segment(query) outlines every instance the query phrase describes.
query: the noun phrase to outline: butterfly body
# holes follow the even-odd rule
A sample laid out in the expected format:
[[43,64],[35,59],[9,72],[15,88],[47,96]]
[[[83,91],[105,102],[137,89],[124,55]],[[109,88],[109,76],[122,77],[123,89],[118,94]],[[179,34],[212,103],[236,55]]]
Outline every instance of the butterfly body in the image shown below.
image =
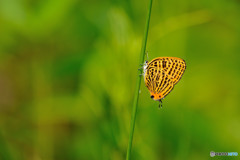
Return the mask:
[[174,86],[181,78],[186,68],[186,64],[184,60],[180,58],[174,57],[159,57],[154,59],[148,63],[148,61],[146,61],[143,67],[144,77],[145,84],[149,91],[152,99],[158,101],[160,101],[171,92],[174,87]]

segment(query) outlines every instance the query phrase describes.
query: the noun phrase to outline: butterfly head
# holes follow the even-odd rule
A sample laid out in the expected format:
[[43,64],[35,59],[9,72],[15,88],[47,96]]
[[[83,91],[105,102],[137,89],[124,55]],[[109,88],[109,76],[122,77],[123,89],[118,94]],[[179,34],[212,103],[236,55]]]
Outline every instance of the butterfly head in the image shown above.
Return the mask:
[[145,61],[143,65],[143,68],[145,72],[146,70],[148,65],[148,61]]
[[160,93],[156,93],[152,92],[150,94],[152,95],[150,96],[153,100],[158,101],[160,101],[163,97],[164,96]]
[[147,69],[148,65],[148,61],[145,61],[143,67],[143,72],[144,78],[145,80],[145,76]]

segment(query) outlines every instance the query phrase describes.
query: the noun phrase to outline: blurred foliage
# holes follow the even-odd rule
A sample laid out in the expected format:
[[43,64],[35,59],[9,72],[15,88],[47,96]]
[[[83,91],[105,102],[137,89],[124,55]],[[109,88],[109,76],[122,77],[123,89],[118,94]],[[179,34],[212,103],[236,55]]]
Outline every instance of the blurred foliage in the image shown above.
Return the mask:
[[[0,0],[0,159],[7,160],[50,160],[54,159],[61,160],[121,160],[125,159],[128,140],[133,97],[137,73],[139,66],[138,62],[147,10],[148,1],[126,0],[107,1],[47,0],[38,1],[30,0]],[[185,59],[187,64],[187,69],[183,77],[172,92],[164,99],[162,109],[158,110],[158,103],[151,100],[146,87],[142,84],[133,144],[132,159],[154,160],[163,159],[192,159],[196,160],[209,159],[210,151],[221,152],[240,152],[240,99],[240,65],[239,61],[240,57],[240,0],[210,0],[192,1],[188,0],[180,1],[166,0],[162,1],[154,0],[147,48],[150,59],[162,56],[173,56]],[[227,157],[213,157],[218,159]]]

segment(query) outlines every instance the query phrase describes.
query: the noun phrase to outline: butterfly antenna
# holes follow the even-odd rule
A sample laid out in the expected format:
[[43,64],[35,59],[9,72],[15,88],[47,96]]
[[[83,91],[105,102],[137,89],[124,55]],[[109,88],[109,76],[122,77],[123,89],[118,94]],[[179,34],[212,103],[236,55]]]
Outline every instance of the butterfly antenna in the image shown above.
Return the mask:
[[148,53],[148,51],[146,51],[147,62],[149,60]]

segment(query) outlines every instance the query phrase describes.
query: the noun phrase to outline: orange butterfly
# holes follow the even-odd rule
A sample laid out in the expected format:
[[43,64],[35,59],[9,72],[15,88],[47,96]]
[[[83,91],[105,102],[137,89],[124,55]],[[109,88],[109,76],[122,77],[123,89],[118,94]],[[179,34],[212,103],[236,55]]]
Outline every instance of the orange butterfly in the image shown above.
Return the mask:
[[162,102],[161,99],[162,99],[170,93],[174,87],[174,86],[181,78],[186,68],[186,64],[184,60],[180,58],[172,57],[159,57],[154,59],[148,63],[148,61],[146,61],[143,67],[144,76],[145,84],[149,91],[150,91],[151,97],[152,99],[157,101]]

